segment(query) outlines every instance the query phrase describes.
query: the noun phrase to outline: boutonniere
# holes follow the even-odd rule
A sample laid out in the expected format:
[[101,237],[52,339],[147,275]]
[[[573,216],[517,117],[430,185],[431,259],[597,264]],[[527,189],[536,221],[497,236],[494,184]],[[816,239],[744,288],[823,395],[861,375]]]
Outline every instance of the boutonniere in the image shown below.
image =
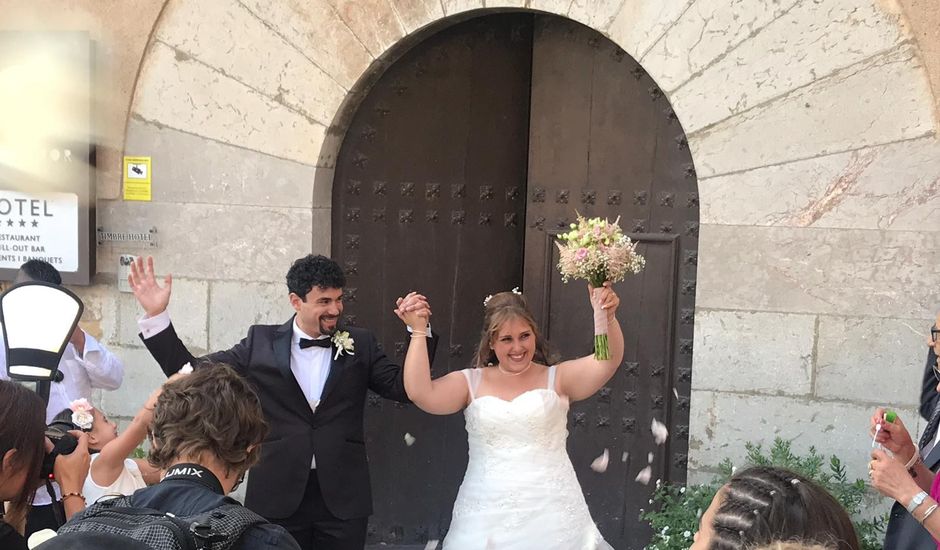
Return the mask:
[[350,337],[349,332],[345,331],[338,331],[333,335],[332,340],[333,345],[336,347],[336,352],[334,356],[334,360],[337,360],[339,356],[344,354],[354,355],[354,339]]
[[69,407],[72,411],[71,422],[84,431],[88,431],[92,429],[94,419],[93,412],[93,406],[84,397],[70,402]]

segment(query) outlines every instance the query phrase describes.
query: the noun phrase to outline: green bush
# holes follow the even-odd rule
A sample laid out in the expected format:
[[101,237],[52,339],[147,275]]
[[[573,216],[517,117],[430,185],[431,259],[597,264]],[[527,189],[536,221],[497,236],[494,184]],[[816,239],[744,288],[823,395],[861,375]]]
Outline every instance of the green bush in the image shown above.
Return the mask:
[[[747,456],[741,466],[774,466],[786,468],[803,475],[819,484],[832,494],[845,508],[852,517],[863,550],[881,550],[887,515],[873,517],[866,519],[861,517],[861,508],[868,492],[866,484],[863,480],[848,481],[844,464],[834,455],[827,460],[812,447],[806,456],[795,455],[792,451],[790,442],[777,437],[767,455],[759,444],[746,443]],[[647,550],[686,550],[691,543],[693,534],[698,530],[700,516],[708,506],[718,490],[732,475],[734,468],[731,462],[727,459],[719,465],[719,473],[711,483],[687,486],[658,483],[650,502],[651,509],[642,513],[641,518],[649,521],[654,533]]]

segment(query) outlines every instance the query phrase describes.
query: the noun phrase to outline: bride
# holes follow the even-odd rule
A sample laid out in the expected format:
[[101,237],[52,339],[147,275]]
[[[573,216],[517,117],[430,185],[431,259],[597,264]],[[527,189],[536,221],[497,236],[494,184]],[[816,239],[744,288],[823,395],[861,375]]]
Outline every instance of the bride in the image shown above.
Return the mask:
[[566,449],[568,404],[590,397],[610,379],[622,360],[624,348],[622,331],[614,315],[620,300],[607,282],[596,298],[608,313],[610,360],[598,361],[591,355],[548,366],[547,348],[523,296],[514,292],[501,292],[485,301],[484,328],[473,368],[453,372],[432,381],[426,348],[427,316],[409,312],[397,312],[413,331],[404,366],[404,385],[410,399],[425,412],[444,416],[464,409],[469,442],[469,464],[454,507],[451,525],[443,545],[445,550],[529,550],[533,548],[567,550],[609,549],[591,518]]

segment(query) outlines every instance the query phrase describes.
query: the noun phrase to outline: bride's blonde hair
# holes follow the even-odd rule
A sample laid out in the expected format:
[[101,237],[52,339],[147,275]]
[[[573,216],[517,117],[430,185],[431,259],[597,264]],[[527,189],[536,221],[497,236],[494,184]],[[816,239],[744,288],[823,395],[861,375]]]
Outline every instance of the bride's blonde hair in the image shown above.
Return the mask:
[[479,345],[472,366],[479,368],[497,363],[497,358],[491,347],[491,343],[496,337],[500,328],[505,323],[513,319],[520,319],[530,325],[535,341],[535,350],[533,360],[544,365],[551,365],[555,358],[548,342],[543,337],[523,295],[518,293],[508,291],[495,294],[487,299],[484,306],[484,313],[483,328]]

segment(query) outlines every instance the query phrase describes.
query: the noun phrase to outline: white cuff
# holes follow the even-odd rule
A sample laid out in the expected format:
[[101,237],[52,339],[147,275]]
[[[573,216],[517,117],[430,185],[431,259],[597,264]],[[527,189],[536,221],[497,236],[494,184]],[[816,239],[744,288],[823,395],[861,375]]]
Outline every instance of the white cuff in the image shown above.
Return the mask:
[[141,333],[146,340],[165,330],[170,326],[170,318],[167,311],[164,311],[157,315],[152,317],[146,316],[138,320],[138,326]]

